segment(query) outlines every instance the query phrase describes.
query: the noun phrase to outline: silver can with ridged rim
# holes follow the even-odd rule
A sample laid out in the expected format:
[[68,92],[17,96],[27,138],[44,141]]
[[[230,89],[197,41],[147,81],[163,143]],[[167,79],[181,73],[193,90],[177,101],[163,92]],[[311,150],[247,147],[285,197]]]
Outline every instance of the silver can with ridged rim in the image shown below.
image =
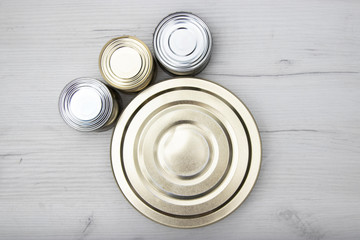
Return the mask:
[[117,89],[128,92],[136,92],[141,90],[147,86],[154,76],[155,68],[153,58],[149,49],[146,44],[137,38],[132,36],[121,36],[113,39],[106,43],[102,49],[99,58],[99,66],[101,74],[108,84]]
[[176,12],[166,17],[159,23],[154,32],[153,41],[155,56],[162,67],[169,72],[176,75],[194,75],[202,71],[209,62],[212,50],[212,39],[210,31],[204,21],[194,14],[185,12]]
[[119,95],[109,88],[99,80],[90,78],[78,78],[70,82],[65,86],[60,95],[58,105],[60,114],[66,123],[73,128],[80,131],[86,131],[105,130],[111,127],[119,115],[120,106],[119,105],[120,99]]

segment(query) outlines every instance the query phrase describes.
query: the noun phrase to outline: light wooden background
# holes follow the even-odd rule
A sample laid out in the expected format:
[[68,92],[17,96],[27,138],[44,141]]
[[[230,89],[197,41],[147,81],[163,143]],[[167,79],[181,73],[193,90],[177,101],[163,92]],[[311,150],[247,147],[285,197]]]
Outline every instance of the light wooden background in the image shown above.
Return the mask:
[[[246,239],[358,239],[360,233],[360,1],[317,0],[285,1],[202,1],[187,0],[167,1],[68,1],[29,1],[1,0],[0,6],[0,239]],[[114,181],[109,160],[109,148],[112,131],[97,133],[80,133],[68,127],[59,116],[57,106],[58,96],[64,85],[74,78],[87,76],[101,79],[97,64],[98,55],[103,45],[112,38],[126,34],[136,35],[151,47],[153,30],[161,19],[170,13],[183,10],[192,12],[203,18],[213,32],[214,50],[209,66],[198,76],[219,83],[231,90],[245,102],[256,118],[263,140],[263,162],[259,179],[249,198],[229,217],[211,226],[190,230],[174,229],[157,224],[142,216],[125,200]],[[156,82],[171,77],[160,70]],[[135,95],[123,95],[125,106]]]

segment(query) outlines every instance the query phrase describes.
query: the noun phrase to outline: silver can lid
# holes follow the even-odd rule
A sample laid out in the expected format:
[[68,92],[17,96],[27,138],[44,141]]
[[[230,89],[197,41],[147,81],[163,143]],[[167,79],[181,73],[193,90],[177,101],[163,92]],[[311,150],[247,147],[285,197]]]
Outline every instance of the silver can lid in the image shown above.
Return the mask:
[[200,72],[207,64],[210,58],[212,47],[212,39],[210,31],[207,25],[200,18],[193,14],[184,12],[179,12],[169,15],[160,22],[155,31],[153,40],[155,55],[160,64],[168,71],[176,75],[193,75]]
[[106,125],[112,113],[113,106],[114,102],[110,90],[103,83],[98,80],[90,78],[78,78],[67,84],[62,91],[59,98],[59,110],[62,117],[69,126],[80,131],[91,131],[96,130]]

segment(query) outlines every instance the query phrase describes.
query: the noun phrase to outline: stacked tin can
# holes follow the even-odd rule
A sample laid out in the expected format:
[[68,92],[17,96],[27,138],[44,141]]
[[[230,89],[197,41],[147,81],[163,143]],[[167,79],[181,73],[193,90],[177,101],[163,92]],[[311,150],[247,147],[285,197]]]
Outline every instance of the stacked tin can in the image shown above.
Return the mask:
[[165,70],[175,75],[195,75],[205,68],[210,59],[212,47],[212,39],[210,31],[206,24],[198,17],[190,13],[182,12],[170,14],[160,22],[155,31],[153,41],[155,55],[158,61]]
[[61,93],[59,99],[59,111],[65,122],[70,126],[79,131],[86,131],[103,130],[111,126],[117,118],[119,111],[118,97],[114,91],[110,89],[104,84],[96,79],[88,78],[78,78],[67,84]]
[[110,40],[103,48],[100,54],[99,63],[100,71],[104,79],[112,86],[120,90],[131,92],[140,91],[148,85],[153,77],[155,68],[153,59],[149,48],[140,40],[131,36],[125,36]]

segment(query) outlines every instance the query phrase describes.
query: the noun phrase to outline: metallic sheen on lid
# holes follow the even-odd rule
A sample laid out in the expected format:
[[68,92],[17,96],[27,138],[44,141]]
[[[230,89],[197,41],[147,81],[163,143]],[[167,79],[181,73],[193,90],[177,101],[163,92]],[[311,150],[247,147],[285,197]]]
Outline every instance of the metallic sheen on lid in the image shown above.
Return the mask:
[[168,71],[176,75],[193,75],[200,72],[206,66],[210,59],[212,47],[212,39],[210,31],[207,25],[198,17],[193,14],[184,12],[177,12],[168,16],[161,21],[155,30],[153,42],[155,55],[160,64]]
[[143,41],[131,36],[125,36],[111,39],[103,48],[99,57],[99,63],[100,71],[104,79],[112,86],[123,91],[132,92],[140,91],[147,86],[153,77],[154,73],[154,65],[153,58],[149,49]]
[[153,86],[140,93],[125,109],[114,130],[111,147],[111,157],[113,172],[119,186],[124,195],[133,206],[144,215],[155,221],[168,226],[183,228],[190,228],[203,226],[222,219],[236,209],[247,197],[254,185],[259,172],[261,160],[261,143],[259,133],[255,122],[251,114],[244,104],[232,93],[220,86],[211,82],[194,78],[183,78],[164,81]]
[[73,128],[80,131],[86,131],[103,130],[112,125],[117,118],[119,111],[119,106],[117,100],[118,97],[104,84],[96,79],[88,78],[78,78],[67,84],[62,91],[59,98],[59,110],[62,117],[67,124]]

